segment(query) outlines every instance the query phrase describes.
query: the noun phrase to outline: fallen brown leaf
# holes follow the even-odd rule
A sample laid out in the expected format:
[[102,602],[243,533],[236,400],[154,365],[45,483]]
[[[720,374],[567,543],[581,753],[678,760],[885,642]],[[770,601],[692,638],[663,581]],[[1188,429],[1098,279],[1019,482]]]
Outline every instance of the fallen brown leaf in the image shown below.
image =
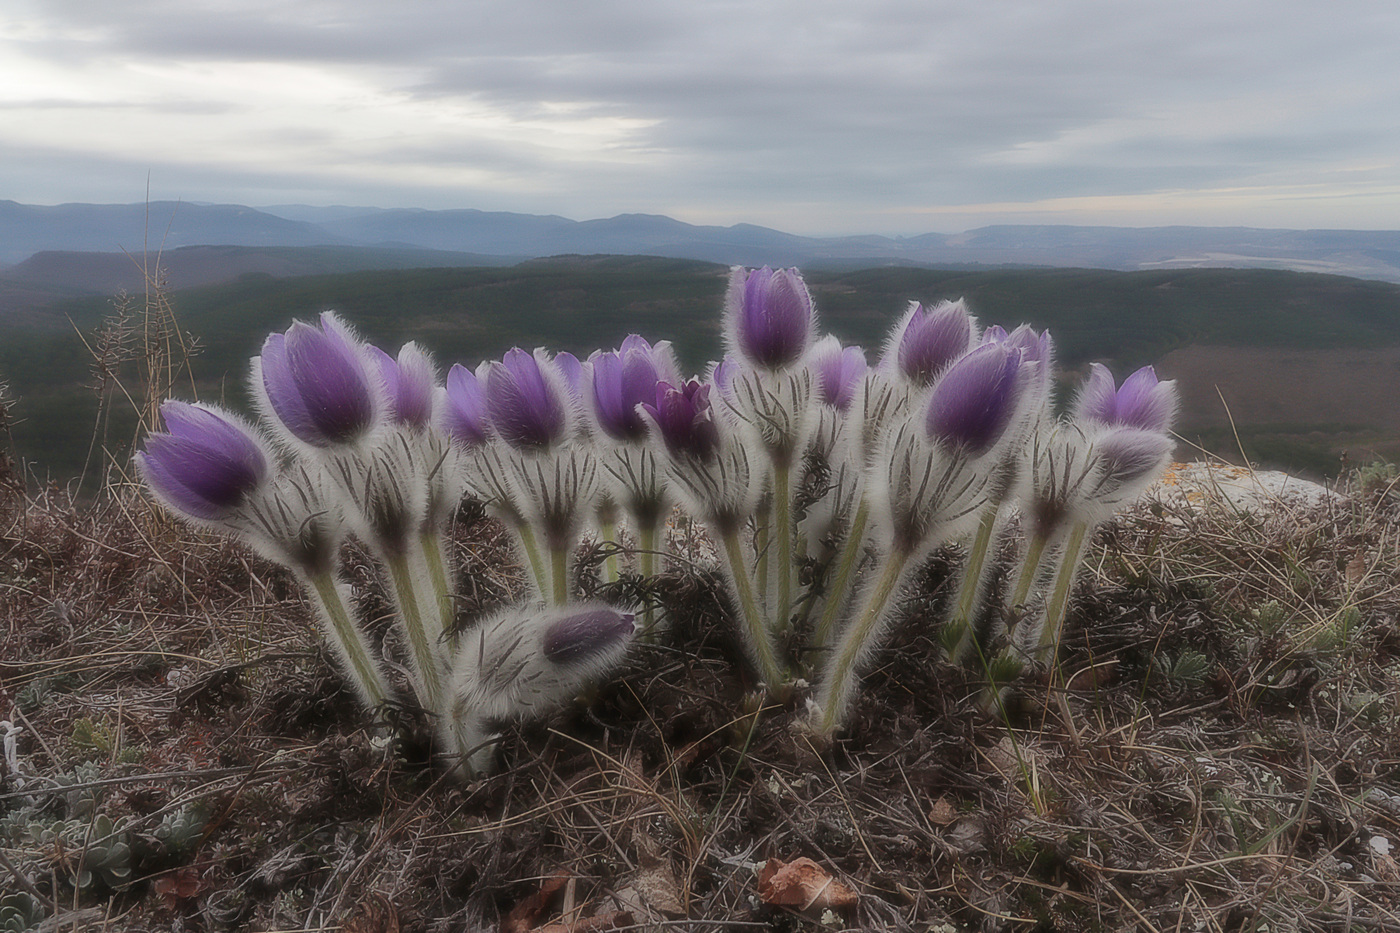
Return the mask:
[[572,873],[560,869],[542,881],[539,891],[521,900],[501,922],[500,933],[530,933],[536,929],[541,918],[557,895],[562,892],[572,878]]
[[946,826],[952,823],[957,817],[957,812],[945,797],[940,796],[931,806],[928,816],[931,823],[938,826]]
[[768,905],[794,907],[802,910],[813,909],[841,909],[855,906],[858,897],[855,891],[834,878],[824,869],[809,858],[801,857],[788,864],[777,858],[770,858],[760,870],[758,878],[760,896]]

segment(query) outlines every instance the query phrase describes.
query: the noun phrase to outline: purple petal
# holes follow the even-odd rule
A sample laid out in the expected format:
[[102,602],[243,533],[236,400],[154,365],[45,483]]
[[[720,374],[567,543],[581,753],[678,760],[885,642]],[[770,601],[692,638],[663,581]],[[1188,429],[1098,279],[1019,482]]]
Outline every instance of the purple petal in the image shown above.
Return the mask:
[[925,425],[929,437],[975,456],[985,453],[1001,438],[1016,412],[1021,395],[1020,354],[993,343],[982,345],[968,353],[950,367],[934,388],[927,408]]
[[559,391],[544,373],[536,356],[519,348],[514,348],[506,353],[502,361],[489,366],[485,381],[486,409],[494,432],[516,449],[536,449],[543,448],[563,439],[567,423],[565,403]]
[[768,369],[781,369],[794,363],[804,355],[812,339],[814,316],[812,300],[800,273],[793,269],[775,271],[766,266],[751,273],[739,268],[733,270],[728,301],[734,332],[732,339],[737,350],[752,364]]
[[1116,421],[1117,397],[1114,379],[1107,367],[1097,363],[1090,363],[1090,371],[1081,388],[1075,409],[1077,416],[1082,419],[1110,424]]
[[154,433],[148,438],[144,452],[137,454],[137,466],[143,478],[162,499],[186,514],[206,520],[218,519],[239,506],[249,494],[266,480],[270,467],[262,445],[238,422],[207,409],[172,400],[161,406],[170,433]]
[[608,608],[598,608],[567,615],[551,624],[544,634],[542,652],[545,658],[556,665],[568,665],[587,660],[596,655],[607,653],[631,637],[635,630],[634,615]]
[[824,404],[843,412],[848,409],[858,386],[868,369],[863,349],[854,346],[842,348],[835,337],[824,338],[813,351],[812,364],[816,377],[818,397]]
[[402,347],[396,360],[375,345],[368,348],[385,388],[390,416],[396,423],[422,429],[431,421],[435,379],[431,361],[415,343],[409,343]]
[[929,311],[915,304],[898,346],[897,361],[900,372],[917,386],[929,386],[952,363],[967,352],[973,339],[972,319],[963,303],[945,301]]
[[462,447],[470,447],[486,443],[488,439],[487,418],[484,394],[475,373],[458,364],[454,364],[449,371],[444,392],[445,403],[442,413],[442,426],[444,431],[453,442]]
[[275,413],[293,435],[312,446],[325,447],[353,441],[374,426],[375,400],[365,359],[359,347],[330,312],[322,315],[320,329],[296,321],[275,349],[271,367],[266,354],[278,335],[272,335],[264,348],[263,371],[264,386]]
[[1127,378],[1117,392],[1115,420],[1118,424],[1150,431],[1165,432],[1169,430],[1175,414],[1176,400],[1174,382],[1160,383],[1152,366],[1145,366],[1135,372]]
[[656,386],[656,405],[643,404],[642,408],[654,421],[669,452],[674,456],[687,456],[706,461],[713,457],[719,446],[718,428],[714,422],[709,400],[710,386],[691,380],[679,389],[663,381]]

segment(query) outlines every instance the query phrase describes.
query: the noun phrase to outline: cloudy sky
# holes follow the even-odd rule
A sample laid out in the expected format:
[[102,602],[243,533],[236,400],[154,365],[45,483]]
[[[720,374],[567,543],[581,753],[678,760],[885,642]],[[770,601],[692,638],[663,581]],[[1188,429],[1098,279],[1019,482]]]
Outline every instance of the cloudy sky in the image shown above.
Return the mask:
[[0,197],[28,203],[129,202],[151,197],[264,205],[290,203],[510,210],[585,219],[629,212],[664,213],[693,223],[757,223],[806,234],[953,232],[988,223],[1187,224],[1400,229],[1400,5],[1391,0],[1174,0],[1166,4],[1109,0],[685,0],[518,0],[514,2],[307,0],[0,0]]

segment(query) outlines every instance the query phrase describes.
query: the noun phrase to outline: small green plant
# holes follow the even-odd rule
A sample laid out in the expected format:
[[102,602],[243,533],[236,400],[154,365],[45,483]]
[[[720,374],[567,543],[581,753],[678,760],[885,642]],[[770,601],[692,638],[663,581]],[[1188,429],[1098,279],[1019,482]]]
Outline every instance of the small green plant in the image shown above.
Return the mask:
[[1364,499],[1370,499],[1378,494],[1389,496],[1395,494],[1397,483],[1400,483],[1400,467],[1393,463],[1377,460],[1356,469],[1351,478],[1352,489],[1359,493]]
[[1181,687],[1197,686],[1203,683],[1210,669],[1210,659],[1203,653],[1187,648],[1173,655],[1167,653],[1154,658],[1153,665],[1158,674],[1174,686]]
[[34,822],[29,825],[27,846],[36,850],[46,870],[66,880],[78,890],[85,892],[102,887],[113,891],[128,881],[132,873],[132,853],[122,819],[114,821],[104,813],[91,820],[57,820],[50,822]]
[[0,933],[22,933],[36,929],[46,917],[42,906],[37,899],[24,892],[0,896]]

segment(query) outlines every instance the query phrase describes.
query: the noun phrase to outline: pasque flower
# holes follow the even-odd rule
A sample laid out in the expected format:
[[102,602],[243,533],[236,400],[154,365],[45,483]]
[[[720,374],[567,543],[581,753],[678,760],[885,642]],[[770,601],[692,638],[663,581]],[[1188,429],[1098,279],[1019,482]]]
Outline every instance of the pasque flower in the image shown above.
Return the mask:
[[974,457],[981,456],[1002,438],[1008,427],[1020,412],[1020,402],[1030,374],[1023,368],[1023,353],[997,343],[986,343],[969,352],[951,366],[935,385],[926,408],[925,426],[929,439]]
[[273,333],[265,341],[261,355],[253,360],[253,385],[262,409],[292,440],[320,450],[362,439],[377,423],[381,407],[380,379],[365,347],[332,311],[321,314],[319,328],[297,320],[285,334]]
[[863,349],[857,346],[842,347],[838,339],[833,336],[827,336],[818,341],[813,349],[811,363],[816,376],[816,395],[824,405],[843,413],[849,409],[868,367]]
[[811,295],[797,269],[774,270],[766,266],[752,271],[737,267],[732,270],[726,305],[726,332],[732,348],[750,365],[769,370],[781,370],[802,359],[814,338],[815,316]]
[[160,409],[168,431],[150,435],[144,451],[134,455],[137,468],[145,482],[163,503],[186,516],[214,523],[231,517],[270,477],[270,459],[263,441],[240,417],[210,406],[167,400]]
[[709,397],[712,386],[691,380],[679,387],[662,381],[655,386],[655,404],[643,404],[642,408],[654,423],[667,450],[673,457],[690,459],[703,462],[713,459],[719,449],[719,435]]
[[564,376],[542,349],[532,353],[513,347],[500,361],[487,364],[483,383],[486,409],[493,433],[516,450],[541,450],[566,439],[570,426],[569,390]]
[[459,364],[454,364],[448,372],[445,388],[439,393],[439,413],[440,427],[454,444],[462,448],[470,448],[485,444],[489,438],[489,425],[484,391],[475,373]]
[[911,302],[906,314],[892,332],[893,343],[887,347],[885,355],[886,365],[892,364],[909,382],[918,387],[928,387],[955,361],[969,350],[975,338],[975,325],[963,302],[942,301],[931,309],[918,302]]
[[589,370],[585,379],[587,397],[596,423],[603,433],[614,440],[637,442],[646,438],[648,426],[637,409],[639,405],[655,403],[657,396],[656,388],[660,381],[675,384],[681,380],[668,342],[662,342],[653,347],[647,340],[635,334],[627,337],[618,350],[594,353],[590,358]]
[[602,603],[592,602],[547,608],[536,604],[510,608],[483,621],[465,636],[454,661],[450,730],[462,752],[474,752],[466,763],[470,771],[484,771],[490,760],[491,726],[500,721],[527,717],[568,700],[591,681],[620,663],[635,631],[635,615]]
[[1166,432],[1175,417],[1177,405],[1175,381],[1159,381],[1152,366],[1144,366],[1129,376],[1115,389],[1114,378],[1106,366],[1093,363],[1075,406],[1075,414],[1079,419],[1111,426],[1124,426],[1149,431]]
[[396,358],[379,348],[371,345],[368,349],[384,385],[389,417],[394,423],[420,430],[425,428],[431,423],[436,378],[432,361],[416,343],[411,342],[404,345]]

